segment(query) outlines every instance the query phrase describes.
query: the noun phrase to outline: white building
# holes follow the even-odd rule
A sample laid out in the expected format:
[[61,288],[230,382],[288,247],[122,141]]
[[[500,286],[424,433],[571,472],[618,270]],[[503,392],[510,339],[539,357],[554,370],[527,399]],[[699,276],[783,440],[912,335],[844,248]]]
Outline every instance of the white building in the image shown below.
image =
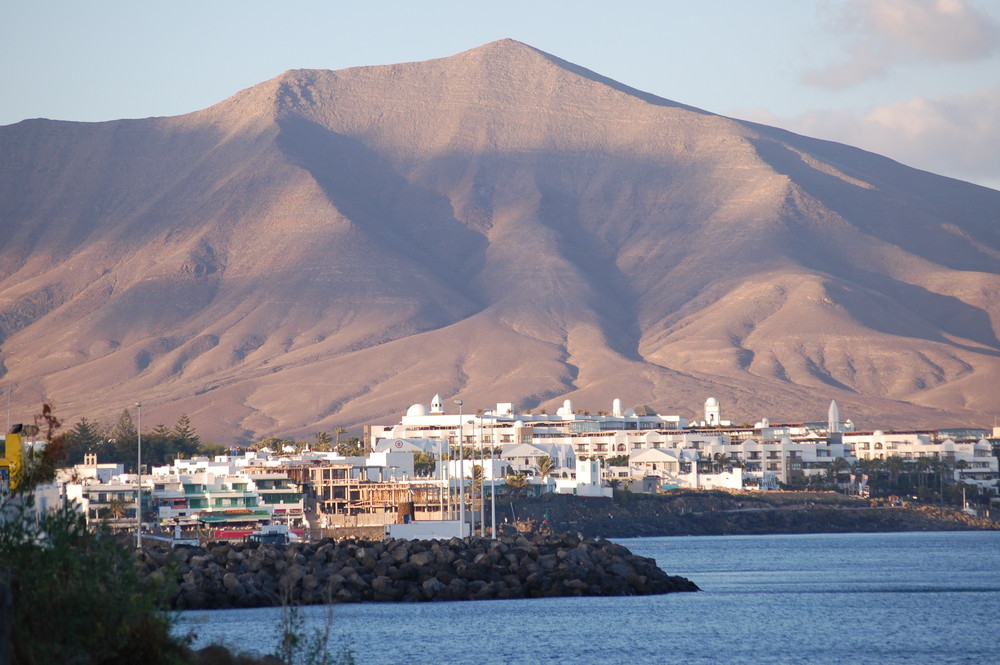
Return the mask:
[[[662,416],[646,405],[638,405],[632,409],[623,411],[620,400],[614,400],[610,411],[602,411],[595,415],[574,408],[573,402],[567,399],[555,414],[518,412],[511,403],[497,403],[494,408],[482,409],[471,413],[462,411],[456,404],[448,414],[439,395],[435,395],[429,406],[418,404],[411,405],[398,423],[387,425],[371,425],[365,427],[365,442],[369,449],[376,450],[380,441],[388,439],[434,439],[457,448],[460,436],[463,445],[478,448],[523,443],[537,444],[548,438],[602,432],[652,430],[679,430],[687,426],[687,419],[677,416]],[[571,468],[575,463],[567,462]]]
[[932,463],[943,463],[948,465],[955,482],[978,486],[983,489],[996,489],[1000,475],[1000,461],[993,454],[992,444],[986,439],[957,441],[953,439],[934,440],[931,432],[886,432],[878,430],[868,433],[844,434],[845,444],[852,448],[858,460],[886,459],[899,456],[904,462],[918,464],[922,460]]

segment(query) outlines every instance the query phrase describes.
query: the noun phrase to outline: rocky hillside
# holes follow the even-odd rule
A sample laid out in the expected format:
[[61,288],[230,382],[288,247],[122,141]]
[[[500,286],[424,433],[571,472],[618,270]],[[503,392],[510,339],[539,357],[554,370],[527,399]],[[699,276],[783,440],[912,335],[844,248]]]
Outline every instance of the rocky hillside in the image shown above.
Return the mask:
[[440,60],[334,71],[296,69],[207,108],[184,116],[94,123],[31,120],[0,128],[0,383],[25,421],[48,399],[65,420],[109,418],[141,399],[148,423],[170,423],[185,412],[204,436],[226,442],[292,436],[391,419],[434,394],[461,397],[472,408],[509,400],[522,408],[555,408],[567,397],[587,410],[607,409],[614,398],[693,418],[708,395],[721,399],[725,417],[740,422],[822,419],[831,398],[861,426],[984,424],[1000,409],[994,378],[1000,373],[1000,192],[908,168],[871,153],[705,112],[633,89],[518,42],[503,40]]

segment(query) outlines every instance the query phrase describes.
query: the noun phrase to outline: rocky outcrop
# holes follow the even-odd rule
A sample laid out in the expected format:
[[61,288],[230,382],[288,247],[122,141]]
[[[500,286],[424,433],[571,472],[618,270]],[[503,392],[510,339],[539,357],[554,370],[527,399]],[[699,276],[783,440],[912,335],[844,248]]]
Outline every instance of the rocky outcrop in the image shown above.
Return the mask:
[[570,534],[522,536],[498,540],[478,538],[431,541],[388,540],[380,541],[333,541],[326,538],[316,543],[283,545],[213,544],[203,548],[180,548],[172,551],[146,549],[140,559],[153,576],[176,575],[180,585],[172,604],[175,609],[195,609],[352,602],[407,602],[574,596],[647,595],[699,589],[688,579],[666,575],[650,558],[633,555],[627,548],[604,540],[587,539]]
[[614,499],[588,498],[554,494],[516,500],[511,503],[521,523],[543,524],[555,530],[578,532],[591,537],[618,538],[695,535],[730,535],[967,530],[1000,530],[1000,520],[970,516],[957,509],[934,506],[888,505],[830,492],[752,492],[677,490],[665,495],[644,494],[616,491]]

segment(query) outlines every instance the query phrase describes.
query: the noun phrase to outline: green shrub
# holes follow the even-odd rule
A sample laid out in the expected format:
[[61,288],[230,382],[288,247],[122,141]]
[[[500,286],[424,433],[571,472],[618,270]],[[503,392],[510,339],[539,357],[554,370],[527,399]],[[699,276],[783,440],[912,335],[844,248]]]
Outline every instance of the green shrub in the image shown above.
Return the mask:
[[160,611],[164,589],[139,570],[130,550],[103,529],[88,530],[84,517],[72,506],[66,506],[37,518],[28,496],[20,504],[8,505],[5,518],[0,525],[0,584],[7,584],[13,604],[9,647],[12,665],[63,663],[70,664],[183,663],[187,645],[170,634],[171,616]]

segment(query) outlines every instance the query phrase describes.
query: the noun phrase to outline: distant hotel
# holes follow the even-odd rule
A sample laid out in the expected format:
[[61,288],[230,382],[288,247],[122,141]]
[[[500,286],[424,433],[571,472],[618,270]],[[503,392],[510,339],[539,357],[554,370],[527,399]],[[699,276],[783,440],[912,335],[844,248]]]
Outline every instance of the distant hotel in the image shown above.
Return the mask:
[[842,420],[837,402],[832,401],[825,421],[773,425],[766,418],[752,426],[736,426],[723,418],[720,402],[714,398],[706,399],[703,419],[695,423],[676,415],[661,415],[646,404],[623,410],[621,400],[614,400],[609,411],[598,411],[596,415],[577,409],[569,399],[554,414],[518,412],[511,403],[498,403],[495,408],[462,414],[456,405],[446,413],[443,400],[436,394],[429,405],[413,404],[397,424],[365,426],[365,441],[371,450],[385,450],[394,445],[431,454],[462,443],[475,451],[491,452],[510,463],[513,470],[537,476],[537,460],[549,456],[555,463],[551,477],[572,479],[580,460],[602,460],[607,479],[628,480],[647,490],[669,487],[753,489],[773,489],[830,473],[831,466],[847,483],[849,467],[859,460],[882,459],[895,455],[905,460],[943,460],[955,465],[955,481],[995,490],[1000,472],[986,430],[972,428],[921,432],[857,432],[851,420]]
[[[307,451],[289,456],[269,452],[180,460],[142,475],[142,513],[149,528],[181,529],[204,538],[244,538],[265,524],[277,522],[295,530],[353,528],[381,530],[399,522],[456,522],[463,509],[467,527],[497,519],[484,508],[498,492],[563,493],[581,496],[611,496],[614,485],[627,486],[634,491],[659,492],[674,488],[764,490],[819,484],[866,495],[869,469],[875,460],[897,460],[914,474],[935,474],[941,484],[960,484],[995,493],[1000,472],[995,444],[986,430],[971,428],[930,431],[857,431],[850,420],[842,420],[836,402],[831,402],[826,421],[774,425],[765,419],[753,425],[735,426],[724,418],[719,400],[708,398],[701,421],[660,414],[645,404],[623,409],[620,399],[595,415],[575,408],[569,399],[554,414],[518,412],[510,402],[466,414],[457,402],[446,412],[444,401],[436,394],[428,405],[413,404],[397,423],[365,426],[366,456],[343,457],[333,452]],[[136,525],[136,477],[118,464],[101,464],[91,455],[85,463],[61,474],[59,483],[40,495],[41,504],[57,505],[64,498],[76,500],[89,520],[126,530]],[[4,442],[4,470],[17,456],[21,440],[13,433]],[[418,475],[415,452],[434,470]],[[512,476],[525,486],[519,490],[510,484]]]

